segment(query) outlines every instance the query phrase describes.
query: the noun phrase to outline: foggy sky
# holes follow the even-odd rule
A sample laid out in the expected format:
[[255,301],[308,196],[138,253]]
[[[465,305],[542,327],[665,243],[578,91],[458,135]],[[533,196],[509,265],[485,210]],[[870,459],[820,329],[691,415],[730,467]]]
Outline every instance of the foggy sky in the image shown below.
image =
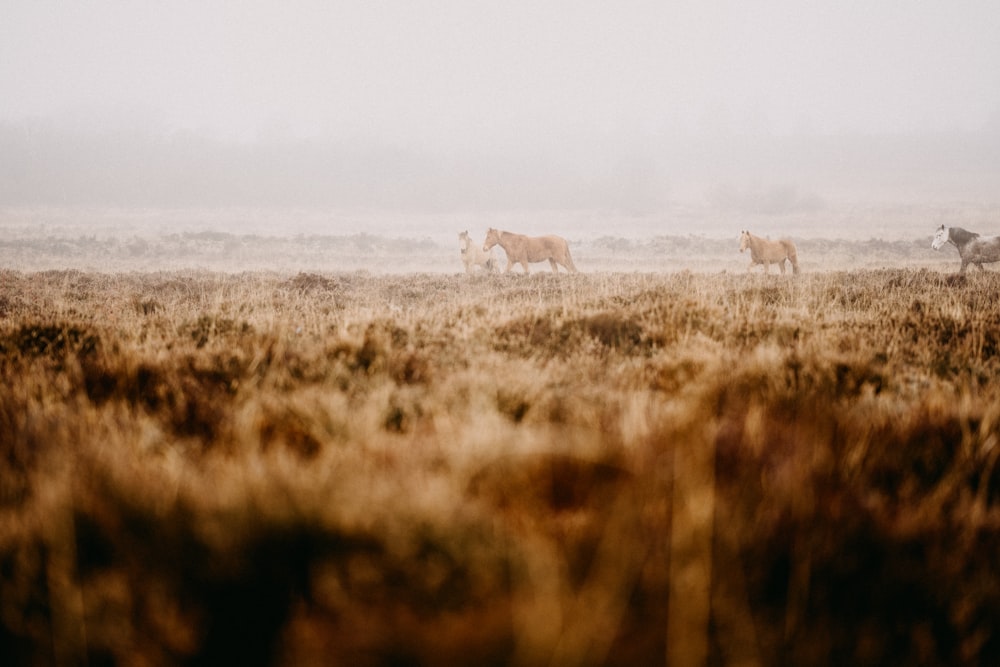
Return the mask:
[[602,206],[631,201],[654,208],[686,179],[712,184],[745,180],[820,189],[855,170],[866,183],[872,168],[935,179],[973,171],[990,186],[1000,170],[1000,4],[994,0],[910,2],[720,2],[474,1],[470,0],[339,2],[174,2],[6,0],[0,33],[0,204],[119,200],[126,203],[234,201],[459,206]]

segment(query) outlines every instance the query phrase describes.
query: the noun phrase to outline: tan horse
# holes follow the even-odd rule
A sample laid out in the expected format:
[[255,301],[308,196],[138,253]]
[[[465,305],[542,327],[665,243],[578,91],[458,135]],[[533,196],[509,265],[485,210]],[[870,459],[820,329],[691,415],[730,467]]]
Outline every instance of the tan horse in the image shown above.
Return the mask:
[[459,234],[460,247],[462,259],[467,274],[473,273],[477,265],[487,272],[494,273],[498,270],[498,263],[492,251],[485,251],[474,243],[469,235],[468,231],[464,231]]
[[794,275],[799,273],[796,249],[794,243],[787,239],[781,239],[776,242],[753,235],[749,231],[743,230],[740,236],[740,252],[750,249],[751,261],[747,271],[751,270],[757,264],[764,264],[764,274],[769,273],[770,263],[777,263],[783,275],[785,272],[785,260],[788,259],[792,266]]
[[571,258],[567,241],[560,237],[551,235],[539,237],[532,237],[489,228],[482,250],[488,251],[498,244],[503,248],[507,257],[507,263],[504,273],[509,272],[515,264],[519,263],[523,266],[525,273],[529,273],[529,264],[548,260],[554,272],[558,273],[558,265],[561,265],[571,272],[578,272]]

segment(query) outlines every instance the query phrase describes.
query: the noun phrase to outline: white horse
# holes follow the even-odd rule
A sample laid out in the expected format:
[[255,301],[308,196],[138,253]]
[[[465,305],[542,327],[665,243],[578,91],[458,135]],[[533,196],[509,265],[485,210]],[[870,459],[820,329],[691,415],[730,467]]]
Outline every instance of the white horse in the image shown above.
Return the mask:
[[932,241],[932,249],[939,250],[947,243],[952,243],[959,251],[961,262],[959,273],[965,273],[969,264],[975,264],[980,270],[984,270],[983,263],[988,263],[1000,261],[1000,236],[985,236],[957,227],[948,227],[941,225],[938,229]]
[[497,272],[499,267],[492,249],[487,251],[472,241],[467,230],[458,234],[462,259],[467,274],[472,274],[477,266],[488,272],[493,273]]

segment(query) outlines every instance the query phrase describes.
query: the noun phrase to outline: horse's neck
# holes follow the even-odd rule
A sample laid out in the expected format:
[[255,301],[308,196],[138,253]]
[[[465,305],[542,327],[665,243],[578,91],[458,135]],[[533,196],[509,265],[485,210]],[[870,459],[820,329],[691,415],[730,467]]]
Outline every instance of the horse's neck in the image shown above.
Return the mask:
[[962,246],[979,237],[979,233],[972,232],[959,228],[953,228],[955,227],[949,229],[949,241],[958,246]]
[[752,256],[761,256],[763,252],[763,239],[755,236],[751,234],[749,237],[749,245],[751,252]]

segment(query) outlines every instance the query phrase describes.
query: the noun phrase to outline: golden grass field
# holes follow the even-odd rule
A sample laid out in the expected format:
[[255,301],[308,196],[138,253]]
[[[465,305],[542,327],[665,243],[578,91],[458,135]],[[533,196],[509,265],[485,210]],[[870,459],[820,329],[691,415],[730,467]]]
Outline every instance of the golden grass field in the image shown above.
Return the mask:
[[594,273],[575,275],[374,275],[364,272],[0,271],[0,664],[557,665],[974,665],[1000,662],[1000,383],[1000,274],[972,272],[966,277],[917,268],[807,272],[795,278],[733,272]]

